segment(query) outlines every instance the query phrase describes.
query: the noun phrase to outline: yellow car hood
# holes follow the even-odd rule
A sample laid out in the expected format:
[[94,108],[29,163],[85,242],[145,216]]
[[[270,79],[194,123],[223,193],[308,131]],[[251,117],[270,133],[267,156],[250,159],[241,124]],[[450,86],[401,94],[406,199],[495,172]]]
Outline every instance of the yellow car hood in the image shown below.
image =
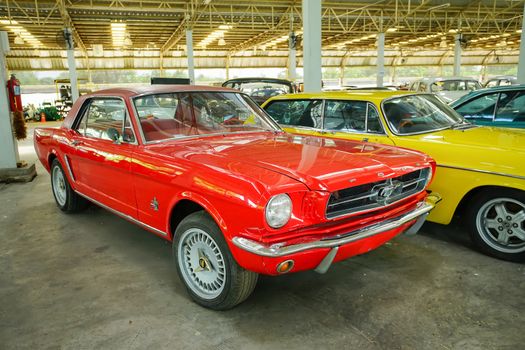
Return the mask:
[[485,127],[475,127],[470,129],[449,129],[427,134],[400,137],[396,138],[396,145],[420,150],[432,156],[436,161],[438,165],[452,166],[500,173],[525,177],[525,130]]

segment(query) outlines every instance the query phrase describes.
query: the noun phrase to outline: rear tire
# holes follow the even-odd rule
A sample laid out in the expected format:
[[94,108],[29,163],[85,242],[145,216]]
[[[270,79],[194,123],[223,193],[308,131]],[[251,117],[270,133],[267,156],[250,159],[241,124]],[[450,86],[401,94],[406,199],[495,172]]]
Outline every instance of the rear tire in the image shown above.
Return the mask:
[[510,189],[500,189],[482,192],[472,198],[466,211],[468,228],[473,242],[481,252],[500,259],[517,262],[525,261],[525,193],[521,191]]
[[71,187],[60,163],[56,157],[51,164],[51,182],[52,190],[57,206],[63,211],[67,213],[71,213],[80,211],[86,208],[89,202],[84,198],[77,194]]
[[244,301],[253,291],[257,282],[258,274],[247,270],[239,266],[232,255],[220,229],[211,217],[204,210],[190,214],[182,220],[175,231],[172,248],[173,260],[180,278],[193,300],[200,305],[215,310],[225,310],[230,309]]

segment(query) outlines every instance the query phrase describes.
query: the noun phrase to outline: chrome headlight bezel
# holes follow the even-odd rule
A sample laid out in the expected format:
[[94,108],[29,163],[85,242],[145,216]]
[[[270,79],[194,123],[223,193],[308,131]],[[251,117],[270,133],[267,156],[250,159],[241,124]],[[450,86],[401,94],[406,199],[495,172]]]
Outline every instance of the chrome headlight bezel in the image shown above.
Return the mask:
[[272,196],[266,205],[265,210],[265,219],[267,224],[272,228],[277,229],[282,227],[286,225],[289,221],[291,217],[293,207],[291,198],[288,194],[285,193]]

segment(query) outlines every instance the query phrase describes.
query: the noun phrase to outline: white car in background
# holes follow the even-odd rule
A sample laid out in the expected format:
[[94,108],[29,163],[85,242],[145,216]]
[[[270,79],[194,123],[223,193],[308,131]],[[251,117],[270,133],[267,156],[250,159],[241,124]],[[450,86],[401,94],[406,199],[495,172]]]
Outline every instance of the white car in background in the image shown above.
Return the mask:
[[453,77],[445,78],[439,77],[441,78],[423,78],[415,81],[410,84],[409,90],[420,92],[434,93],[442,99],[445,103],[450,103],[456,100],[472,91],[480,89],[481,87],[480,83],[476,80],[472,78],[458,77]]

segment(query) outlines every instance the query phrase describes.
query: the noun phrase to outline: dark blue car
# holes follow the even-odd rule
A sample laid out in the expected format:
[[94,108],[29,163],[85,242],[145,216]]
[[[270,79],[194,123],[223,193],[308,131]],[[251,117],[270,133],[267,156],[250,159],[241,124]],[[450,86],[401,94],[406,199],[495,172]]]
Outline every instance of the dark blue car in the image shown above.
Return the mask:
[[516,128],[525,128],[525,85],[511,85],[509,86],[501,86],[474,91],[450,104],[455,110],[469,121],[475,124],[492,126]]

